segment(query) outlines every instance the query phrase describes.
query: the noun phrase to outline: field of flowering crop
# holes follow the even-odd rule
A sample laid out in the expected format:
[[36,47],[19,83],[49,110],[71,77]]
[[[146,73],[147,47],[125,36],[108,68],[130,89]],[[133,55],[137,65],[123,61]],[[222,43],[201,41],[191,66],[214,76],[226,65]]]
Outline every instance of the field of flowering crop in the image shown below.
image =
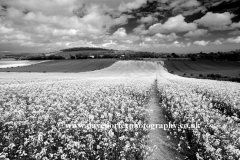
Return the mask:
[[[135,128],[119,127],[120,125],[129,124],[142,124],[148,122],[148,114],[147,110],[150,93],[155,77],[148,73],[148,77],[136,78],[127,72],[121,72],[117,71],[120,75],[110,76],[110,68],[100,74],[100,72],[98,77],[82,74],[79,76],[72,74],[54,76],[41,74],[41,76],[20,74],[16,77],[17,74],[9,74],[1,77],[0,88],[0,154],[10,159],[102,159],[144,159],[149,152],[145,145],[148,139],[148,131],[143,128]],[[100,127],[91,127],[91,125],[103,124],[106,126]],[[118,68],[123,64],[119,63],[112,67]],[[154,68],[155,64],[149,66]],[[130,64],[125,66],[129,67]]]
[[192,159],[222,159],[235,160],[240,159],[240,104],[240,87],[239,83],[215,81],[211,80],[202,80],[190,78],[184,78],[170,74],[164,71],[160,71],[158,77],[158,89],[162,106],[165,110],[165,114],[168,120],[176,124],[183,124],[189,126],[194,122],[198,122],[200,128],[178,128],[170,130],[171,134],[179,138],[178,149]]
[[[240,160],[240,87],[238,83],[214,81],[180,77],[169,73],[159,64],[151,62],[120,61],[103,70],[83,73],[55,73],[0,73],[0,154],[9,159],[41,159],[45,160],[50,159],[111,159],[142,160],[147,159],[152,149],[147,147],[149,130],[141,128],[118,127],[127,124],[149,124],[149,102],[156,79],[157,81],[158,99],[168,121],[178,125],[182,124],[188,126],[195,123],[199,124],[200,128],[187,127],[183,128],[178,127],[169,129],[169,133],[178,140],[178,151],[185,155],[192,160],[218,159],[223,160]],[[104,125],[103,127],[95,126],[89,127],[92,125]]]

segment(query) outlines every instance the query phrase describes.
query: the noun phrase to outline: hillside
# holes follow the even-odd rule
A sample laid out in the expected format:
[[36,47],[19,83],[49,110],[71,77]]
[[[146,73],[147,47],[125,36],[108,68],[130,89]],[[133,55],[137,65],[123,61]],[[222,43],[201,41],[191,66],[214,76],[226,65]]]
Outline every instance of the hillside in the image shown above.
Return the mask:
[[[170,72],[181,76],[198,78],[211,79],[225,80],[234,81],[239,81],[240,73],[240,62],[228,61],[217,61],[219,62],[213,61],[165,61],[165,66],[168,70]],[[238,78],[238,80],[236,79],[232,79],[234,78]]]
[[71,56],[76,56],[82,54],[80,55],[85,55],[89,56],[91,55],[95,55],[95,57],[98,55],[100,55],[108,53],[112,54],[113,53],[112,51],[108,52],[110,51],[96,50],[86,50],[84,51],[62,51],[56,52],[52,54],[49,55],[51,55],[62,56],[66,58],[69,58]]
[[92,56],[99,57],[100,55],[111,54],[112,54],[116,51],[114,50],[101,48],[85,47],[76,47],[74,48],[63,49],[59,51],[58,51],[45,54],[47,56],[52,55],[65,57],[67,59],[71,57],[72,56],[76,57],[77,55],[80,56],[80,55],[84,57]]
[[61,50],[59,50],[63,52],[76,51],[114,51],[111,49],[100,48],[90,47],[73,47],[75,48],[70,48]]
[[22,67],[4,68],[0,69],[0,72],[84,72],[98,70],[109,67],[110,66],[117,61],[114,59],[85,59],[83,60],[64,60],[50,61],[42,63],[26,66]]

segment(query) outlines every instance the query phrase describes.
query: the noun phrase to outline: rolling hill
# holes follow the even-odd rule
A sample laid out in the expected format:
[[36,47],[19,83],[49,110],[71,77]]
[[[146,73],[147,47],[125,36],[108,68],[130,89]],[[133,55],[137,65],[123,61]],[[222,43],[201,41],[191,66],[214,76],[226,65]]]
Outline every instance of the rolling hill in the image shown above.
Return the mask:
[[165,66],[168,70],[169,71],[179,75],[186,75],[199,76],[201,73],[204,77],[205,76],[208,74],[220,74],[223,76],[237,77],[240,76],[240,62],[224,61],[165,61]]
[[97,70],[105,68],[110,66],[117,61],[114,59],[85,59],[83,60],[62,60],[50,61],[33,65],[26,66],[22,67],[6,68],[4,68],[0,69],[0,72],[84,72]]

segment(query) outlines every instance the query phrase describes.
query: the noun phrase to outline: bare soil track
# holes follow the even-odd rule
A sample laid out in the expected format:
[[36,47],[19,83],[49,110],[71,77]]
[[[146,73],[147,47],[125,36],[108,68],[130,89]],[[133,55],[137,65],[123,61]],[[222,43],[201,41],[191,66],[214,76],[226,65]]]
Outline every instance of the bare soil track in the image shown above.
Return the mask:
[[[156,147],[154,150],[153,154],[150,156],[148,160],[179,160],[183,159],[183,155],[179,154],[177,150],[176,152],[177,143],[176,141],[170,138],[170,137],[164,129],[151,129],[149,135],[150,138],[148,146],[151,147]],[[159,102],[157,87],[157,82],[155,82],[151,97],[149,104],[150,108],[150,124],[168,124],[168,122],[165,118],[163,112],[163,110],[160,105]]]

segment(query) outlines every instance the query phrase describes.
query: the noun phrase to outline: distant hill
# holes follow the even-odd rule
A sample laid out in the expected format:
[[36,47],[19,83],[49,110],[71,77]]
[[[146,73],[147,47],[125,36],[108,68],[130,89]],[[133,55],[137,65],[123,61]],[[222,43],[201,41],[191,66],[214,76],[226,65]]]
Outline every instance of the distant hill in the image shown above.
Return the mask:
[[50,55],[52,55],[61,56],[66,57],[66,58],[71,56],[75,56],[79,54],[88,55],[93,55],[91,54],[95,55],[97,54],[99,55],[107,53],[111,53],[111,54],[115,51],[107,50],[84,50],[80,51],[62,51],[56,52]]
[[114,51],[111,49],[100,48],[90,47],[73,47],[75,48],[70,48],[61,50],[59,50],[63,52],[76,51]]
[[32,53],[16,53],[4,52],[0,52],[0,58],[16,58],[16,59],[20,57],[26,56],[33,55]]
[[62,49],[62,50],[45,54],[47,56],[52,55],[61,56],[67,58],[69,58],[71,56],[82,55],[89,56],[94,55],[96,57],[101,56],[99,55],[111,54],[115,53],[116,50],[102,48],[86,47],[76,47],[74,48]]
[[161,54],[150,52],[142,51],[144,52],[139,51],[125,50],[117,50],[101,48],[83,47],[75,47],[77,48],[62,49],[62,50],[49,53],[45,54],[47,56],[53,55],[57,56],[61,56],[65,58],[66,59],[83,59],[92,57],[95,58],[114,58],[129,59],[148,58],[160,58],[161,56]]

